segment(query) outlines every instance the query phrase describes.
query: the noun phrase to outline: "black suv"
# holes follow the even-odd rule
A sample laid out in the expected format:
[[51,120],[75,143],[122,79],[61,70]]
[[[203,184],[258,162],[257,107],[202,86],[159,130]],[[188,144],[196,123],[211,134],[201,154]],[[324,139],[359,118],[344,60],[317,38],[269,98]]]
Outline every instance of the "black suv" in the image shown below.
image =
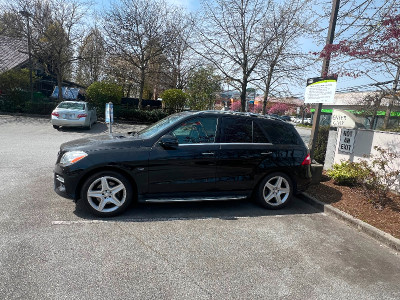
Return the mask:
[[275,209],[283,207],[291,201],[293,194],[306,188],[311,181],[310,160],[307,148],[293,126],[282,121],[259,115],[214,111],[186,112],[172,115],[137,133],[98,136],[72,141],[61,145],[55,168],[55,190],[59,195],[76,200],[81,199],[88,210],[99,216],[113,216],[121,213],[134,201],[151,201],[216,200],[252,197],[265,207]]

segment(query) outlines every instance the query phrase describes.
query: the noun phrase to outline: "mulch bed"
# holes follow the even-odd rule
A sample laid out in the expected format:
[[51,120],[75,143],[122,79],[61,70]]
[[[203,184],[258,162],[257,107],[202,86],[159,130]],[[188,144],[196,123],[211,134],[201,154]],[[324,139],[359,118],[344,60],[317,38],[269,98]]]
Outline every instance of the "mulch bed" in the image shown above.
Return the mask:
[[340,186],[333,183],[333,180],[326,176],[323,176],[323,180],[320,184],[311,186],[306,192],[319,200],[351,215],[356,218],[361,220],[399,239],[400,239],[400,195],[390,194],[389,198],[384,206],[378,205],[369,200],[364,194],[361,188],[356,187]]

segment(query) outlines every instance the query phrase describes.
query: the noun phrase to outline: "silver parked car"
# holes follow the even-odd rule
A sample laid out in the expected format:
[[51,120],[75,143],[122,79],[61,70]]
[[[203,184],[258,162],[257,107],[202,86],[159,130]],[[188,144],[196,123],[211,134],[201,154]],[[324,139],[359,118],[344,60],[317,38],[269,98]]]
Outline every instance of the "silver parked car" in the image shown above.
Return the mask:
[[97,118],[96,109],[90,103],[81,101],[63,101],[54,109],[51,115],[51,120],[53,128],[57,129],[61,126],[70,127],[81,127],[85,128],[90,129],[92,125],[97,122]]

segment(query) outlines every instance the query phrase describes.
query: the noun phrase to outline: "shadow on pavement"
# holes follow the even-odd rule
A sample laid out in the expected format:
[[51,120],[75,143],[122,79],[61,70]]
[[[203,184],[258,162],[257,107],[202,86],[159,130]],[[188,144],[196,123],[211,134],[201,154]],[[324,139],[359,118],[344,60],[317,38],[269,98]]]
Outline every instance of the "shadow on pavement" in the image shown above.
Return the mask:
[[111,218],[98,218],[86,212],[79,200],[76,205],[75,215],[83,219],[92,220],[97,220],[117,222],[150,222],[165,221],[188,220],[214,219],[229,220],[235,220],[246,217],[277,216],[311,214],[320,213],[320,210],[305,203],[299,199],[295,198],[293,202],[286,208],[278,210],[268,210],[248,200],[205,201],[201,202],[182,202],[160,203],[141,203],[132,205],[123,215]]

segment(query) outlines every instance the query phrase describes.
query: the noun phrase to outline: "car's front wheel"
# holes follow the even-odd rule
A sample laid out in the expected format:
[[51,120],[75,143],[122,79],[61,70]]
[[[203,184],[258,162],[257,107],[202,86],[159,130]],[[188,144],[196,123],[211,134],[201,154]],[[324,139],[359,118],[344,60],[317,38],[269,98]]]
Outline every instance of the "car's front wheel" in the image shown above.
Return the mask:
[[57,125],[53,125],[53,128],[58,130],[59,128],[59,126]]
[[272,209],[278,209],[282,208],[288,204],[292,200],[293,192],[293,184],[291,179],[286,175],[282,173],[276,173],[270,174],[263,179],[260,183],[257,189],[256,194],[256,199],[258,203],[267,208]]
[[124,212],[132,202],[133,196],[133,191],[130,182],[122,175],[116,172],[110,171],[106,171],[97,173],[87,179],[82,188],[81,193],[81,199],[86,209],[93,214],[103,217],[109,217],[118,215]]

